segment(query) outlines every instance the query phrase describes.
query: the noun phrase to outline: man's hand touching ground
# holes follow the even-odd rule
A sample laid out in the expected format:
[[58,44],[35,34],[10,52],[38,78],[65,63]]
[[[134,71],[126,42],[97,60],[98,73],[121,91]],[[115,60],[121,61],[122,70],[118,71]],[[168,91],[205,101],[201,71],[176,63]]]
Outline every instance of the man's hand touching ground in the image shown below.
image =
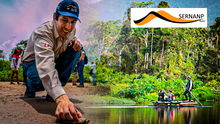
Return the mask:
[[79,120],[79,118],[83,118],[82,114],[77,110],[72,102],[71,103],[67,95],[63,94],[65,95],[62,95],[55,100],[55,101],[57,105],[56,112],[55,111],[55,116],[56,116],[58,120],[66,120],[73,121],[73,120],[77,123],[81,122]]
[[74,45],[73,46],[73,48],[76,52],[77,51],[81,50],[82,46],[80,42],[77,40],[72,40],[74,41],[70,41],[70,46]]

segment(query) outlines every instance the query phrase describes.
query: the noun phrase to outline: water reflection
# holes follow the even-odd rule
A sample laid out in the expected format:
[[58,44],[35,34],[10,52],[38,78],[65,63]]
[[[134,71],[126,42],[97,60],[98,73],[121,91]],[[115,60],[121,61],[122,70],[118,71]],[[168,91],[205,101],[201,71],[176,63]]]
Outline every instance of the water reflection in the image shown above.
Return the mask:
[[179,115],[178,116],[176,119],[181,118],[183,118],[183,121],[179,123],[191,124],[192,120],[192,115],[195,116],[197,111],[197,107],[155,107],[156,112],[157,110],[158,118],[158,122],[156,123],[160,124],[164,124],[166,123],[170,124],[176,122],[178,122],[178,120],[175,121],[175,116],[175,115]]
[[208,102],[206,103],[204,102],[205,107],[151,107],[129,108],[97,108],[82,108],[84,112],[83,116],[91,120],[90,124],[220,124],[220,104],[213,102]]

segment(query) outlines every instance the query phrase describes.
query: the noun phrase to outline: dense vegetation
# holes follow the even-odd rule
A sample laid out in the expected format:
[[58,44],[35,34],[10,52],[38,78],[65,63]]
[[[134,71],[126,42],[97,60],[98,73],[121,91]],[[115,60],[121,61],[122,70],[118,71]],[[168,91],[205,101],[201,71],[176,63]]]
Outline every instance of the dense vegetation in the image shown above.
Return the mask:
[[[120,20],[103,22],[98,21],[90,25],[87,30],[87,41],[90,42],[86,46],[88,53],[94,53],[89,55],[89,58],[98,58],[97,80],[103,83],[107,81],[106,85],[112,88],[111,93],[113,96],[122,97],[137,98],[140,102],[144,99],[153,100],[157,99],[157,91],[164,88],[167,92],[169,89],[173,90],[175,95],[180,99],[184,98],[182,94],[184,93],[182,82],[187,82],[186,77],[191,75],[195,88],[192,93],[202,100],[214,98],[214,94],[213,87],[217,87],[220,88],[220,75],[219,77],[220,69],[219,39],[220,31],[220,17],[216,17],[215,22],[209,24],[209,27],[205,28],[130,28],[130,8],[128,8],[122,25],[121,25]],[[155,3],[151,1],[147,3],[143,2],[142,3],[132,2],[131,7],[135,7],[139,8],[146,7],[154,7]],[[163,1],[156,7],[161,8],[170,8],[168,2]],[[138,79],[134,80],[135,77],[144,72]],[[110,68],[106,68],[109,66],[110,64]]]
[[[84,46],[90,61],[95,59],[97,66],[97,70],[96,79],[99,83],[103,83],[107,87],[111,87],[111,96],[126,98],[131,98],[140,103],[157,99],[158,90],[164,89],[167,91],[172,89],[177,99],[184,99],[183,92],[184,92],[182,82],[186,82],[186,77],[191,75],[194,85],[193,94],[201,100],[214,99],[214,94],[213,87],[218,87],[220,90],[220,50],[219,52],[220,46],[219,40],[220,32],[220,17],[216,17],[215,22],[209,24],[209,27],[205,28],[130,28],[130,8],[135,7],[139,8],[146,7],[170,8],[169,4],[165,1],[163,1],[157,6],[152,6],[156,4],[151,1],[147,3],[143,2],[142,3],[132,2],[131,7],[127,9],[123,23],[119,20],[111,20],[106,22],[102,21],[97,21],[89,25],[84,32],[87,43]],[[0,60],[0,81],[9,81],[10,75],[11,74],[9,61]],[[85,77],[85,81],[89,81],[89,71],[90,67],[86,66],[84,71]],[[22,81],[22,67],[19,70],[19,77]]]

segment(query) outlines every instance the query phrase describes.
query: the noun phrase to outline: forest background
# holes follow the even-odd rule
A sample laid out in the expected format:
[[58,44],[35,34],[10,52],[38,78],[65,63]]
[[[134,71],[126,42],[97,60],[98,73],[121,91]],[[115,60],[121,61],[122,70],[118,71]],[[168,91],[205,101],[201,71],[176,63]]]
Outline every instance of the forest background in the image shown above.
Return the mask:
[[[184,99],[183,92],[184,92],[182,82],[187,83],[186,77],[191,76],[194,85],[193,94],[201,100],[214,99],[215,95],[213,89],[213,87],[220,89],[220,64],[219,44],[220,28],[220,17],[216,17],[214,21],[206,28],[130,28],[130,8],[143,8],[147,7],[154,8],[171,8],[168,2],[162,0],[157,6],[154,1],[144,2],[139,2],[133,1],[127,9],[124,16],[123,21],[119,20],[100,21],[94,20],[88,20],[92,22],[82,27],[81,35],[85,36],[83,40],[88,42],[87,44],[83,44],[90,62],[95,60],[97,67],[96,81],[111,89],[108,95],[116,97],[133,99],[138,103],[143,103],[147,101],[157,100],[157,96],[158,90],[164,89],[167,91],[172,89],[177,99]],[[4,59],[6,58],[2,50],[0,50],[0,81],[10,81],[11,70],[10,67],[11,62]],[[9,59],[16,48],[23,50],[25,40],[22,40],[13,48],[9,57]],[[89,76],[90,65],[84,67],[85,80],[89,81]],[[20,66],[19,71],[19,80],[22,81],[23,77],[22,69]],[[72,77],[71,75],[70,80],[71,82]]]

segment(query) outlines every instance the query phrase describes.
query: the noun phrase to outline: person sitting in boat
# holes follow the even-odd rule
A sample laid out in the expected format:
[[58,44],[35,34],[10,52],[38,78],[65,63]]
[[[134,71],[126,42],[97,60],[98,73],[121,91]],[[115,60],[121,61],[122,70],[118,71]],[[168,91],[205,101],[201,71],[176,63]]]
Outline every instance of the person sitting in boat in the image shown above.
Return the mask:
[[172,90],[169,90],[168,98],[168,102],[169,101],[175,100],[175,97],[173,93],[172,94]]
[[164,89],[163,89],[159,91],[158,96],[159,94],[158,101],[162,101],[167,100],[167,96]]
[[192,81],[190,76],[187,77],[188,83],[186,84],[182,83],[186,86],[186,90],[184,91],[184,95],[186,99],[187,100],[188,100],[187,93],[189,96],[189,103],[191,100],[191,94],[192,88],[193,86]]

